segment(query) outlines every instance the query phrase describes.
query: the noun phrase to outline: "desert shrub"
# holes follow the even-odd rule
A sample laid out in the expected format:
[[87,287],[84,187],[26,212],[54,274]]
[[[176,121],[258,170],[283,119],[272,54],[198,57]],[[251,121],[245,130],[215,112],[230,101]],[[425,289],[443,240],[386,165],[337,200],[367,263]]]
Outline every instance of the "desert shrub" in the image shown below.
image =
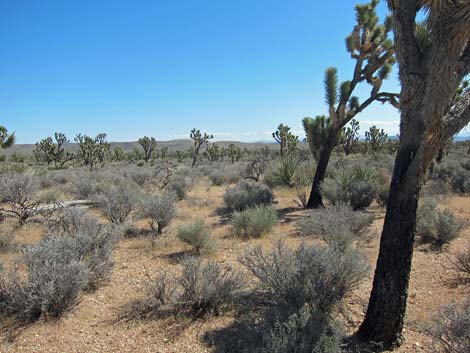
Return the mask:
[[376,184],[376,200],[379,206],[383,207],[387,207],[386,206],[388,202],[390,187],[390,181],[387,183],[380,183],[380,182]]
[[14,235],[11,233],[2,233],[4,232],[0,233],[0,252],[6,252],[10,251],[15,248],[15,244]]
[[422,243],[431,243],[436,249],[441,250],[443,246],[449,243],[460,235],[464,225],[462,221],[458,219],[448,210],[441,211],[437,209],[437,202],[429,197],[421,200],[417,213],[416,234],[419,236]]
[[211,234],[210,228],[206,225],[204,219],[198,218],[197,220],[191,223],[185,224],[178,227],[177,231],[177,235],[180,240],[192,246],[197,255],[201,255],[203,253],[214,251],[216,250],[218,246],[217,241]]
[[265,233],[269,232],[277,222],[277,212],[272,206],[263,206],[247,209],[240,212],[235,212],[232,216],[231,222],[233,234],[245,238],[254,237],[258,237]]
[[266,205],[271,205],[274,201],[274,196],[270,189],[264,184],[245,181],[241,181],[233,187],[227,189],[224,195],[224,202],[226,207],[231,211],[240,211],[257,206]]
[[358,182],[352,185],[350,191],[350,203],[354,210],[359,210],[364,209],[371,205],[373,201],[376,196],[376,186],[372,183],[365,182],[361,181],[363,182]]
[[468,301],[460,307],[454,304],[453,305],[449,305],[441,309],[435,319],[434,325],[431,327],[430,332],[434,339],[436,346],[446,353],[465,353],[470,352],[470,301]]
[[466,160],[461,162],[461,167],[466,170],[469,171],[470,171],[470,160]]
[[142,310],[158,318],[168,312],[178,316],[186,316],[196,318],[202,318],[213,315],[218,315],[231,309],[238,300],[244,284],[243,277],[228,266],[223,266],[212,260],[206,261],[199,258],[190,257],[183,260],[182,264],[183,268],[181,275],[173,279],[166,273],[162,273],[148,283],[147,288],[147,297]]
[[[50,180],[52,185],[50,185],[47,187],[54,186],[63,186],[69,184],[73,180],[73,176],[69,171],[65,170],[57,170],[55,171],[51,171],[47,173],[46,174]],[[41,185],[44,181],[41,177]]]
[[166,188],[167,191],[174,194],[178,200],[183,200],[186,196],[188,192],[192,189],[193,184],[189,177],[185,176],[181,174],[176,174],[171,177],[171,178]]
[[241,172],[237,170],[232,170],[229,168],[225,168],[221,169],[217,169],[212,171],[209,175],[209,179],[213,185],[219,186],[225,184],[230,184],[238,182],[239,179],[240,181]]
[[58,238],[63,240],[71,250],[75,259],[84,263],[87,269],[87,281],[85,289],[90,290],[94,290],[109,279],[114,263],[112,259],[112,253],[118,238],[118,230],[114,227],[100,223],[97,219],[77,208],[70,208],[61,212],[55,223],[51,226],[47,236],[52,239]]
[[271,253],[265,253],[258,247],[246,252],[240,260],[257,279],[259,296],[264,303],[268,303],[261,320],[257,320],[252,328],[257,336],[253,348],[249,351],[262,352],[324,352],[328,353],[341,352],[341,341],[343,334],[332,317],[333,308],[354,288],[361,282],[368,270],[367,260],[356,252],[349,250],[345,252],[339,252],[331,248],[302,245],[295,250],[290,250],[280,241]]
[[434,165],[434,166],[430,175],[433,180],[448,181],[450,181],[455,175],[459,173],[460,167],[459,163],[456,161],[450,160],[446,160],[445,162],[438,164]]
[[125,223],[137,206],[138,198],[137,190],[127,183],[121,183],[117,185],[103,185],[98,195],[93,196],[98,208],[111,223],[119,224]]
[[459,237],[464,227],[463,222],[456,218],[448,209],[442,212],[438,212],[438,215],[435,226],[435,230],[436,244],[438,248],[442,248],[443,245],[448,244],[453,240]]
[[470,172],[467,170],[460,168],[462,169],[458,170],[452,178],[452,186],[454,190],[462,193],[466,193],[470,192]]
[[214,261],[203,261],[197,258],[189,257],[183,263],[183,272],[179,281],[182,287],[182,291],[178,299],[182,308],[191,312],[194,317],[203,317],[209,314],[213,314],[217,315],[231,308],[237,299],[237,295],[242,289],[243,280],[241,275],[226,267],[220,265]]
[[306,305],[328,311],[361,282],[369,270],[367,259],[357,252],[350,250],[343,252],[325,247],[301,245],[295,250],[288,249],[281,241],[270,254],[263,252],[260,247],[253,248],[245,253],[240,260],[258,280],[261,292],[266,295],[269,301],[290,313],[298,311]]
[[38,198],[44,203],[47,204],[53,204],[59,202],[61,198],[61,195],[59,191],[55,189],[50,189],[43,191],[40,193]]
[[463,251],[458,253],[456,259],[454,263],[456,270],[463,273],[467,275],[470,275],[470,245]]
[[0,175],[0,200],[8,205],[9,207],[8,211],[14,214],[18,219],[18,223],[22,225],[33,216],[39,213],[40,202],[37,196],[39,185],[37,178],[28,174],[9,173],[7,174]]
[[80,200],[84,199],[88,199],[93,196],[99,193],[101,189],[101,184],[99,183],[97,175],[94,173],[88,173],[90,172],[84,173],[82,172],[77,175],[72,183],[71,190],[70,190],[75,197],[75,198]]
[[342,204],[350,204],[355,210],[367,208],[374,200],[376,193],[376,187],[375,183],[376,179],[376,173],[374,168],[359,166],[355,166],[352,168],[343,168],[337,172],[334,173],[323,182],[322,187],[322,192],[325,197],[328,198],[333,205]]
[[135,167],[129,166],[122,171],[122,172],[124,176],[125,177],[131,180],[136,184],[142,187],[150,183],[153,179],[154,175],[153,171],[147,168],[141,167]]
[[142,216],[150,218],[150,225],[151,229],[154,234],[158,235],[162,234],[164,228],[168,226],[174,217],[176,213],[176,209],[174,196],[165,194],[164,195],[154,196],[145,197],[141,202]]
[[304,353],[339,353],[343,352],[342,348],[344,335],[344,331],[335,321],[329,320],[328,316],[324,313],[320,311],[314,311],[304,308],[282,319],[276,318],[273,325],[270,325],[262,331],[260,339],[261,347],[257,347],[256,352],[263,353],[285,353],[289,352]]
[[291,156],[282,158],[274,169],[268,174],[266,176],[264,181],[269,187],[284,186],[293,187],[295,184],[295,177],[300,162],[299,162],[298,158]]
[[0,305],[0,312],[7,317],[12,317],[17,321],[24,323],[34,322],[40,319],[58,318],[79,303],[81,291],[87,283],[87,269],[84,263],[76,260],[73,253],[63,238],[47,238],[27,250],[22,260],[26,267],[26,276],[24,280],[16,271],[4,276],[1,280],[3,289],[2,299]]
[[423,243],[432,243],[434,239],[433,235],[434,233],[434,225],[436,224],[438,211],[437,208],[437,201],[433,198],[422,198],[419,203],[416,220],[416,233],[420,238]]
[[26,266],[26,278],[15,272],[0,275],[0,313],[5,316],[13,318],[17,321],[24,323],[33,322],[41,319],[58,318],[75,306],[79,302],[81,292],[87,285],[88,270],[84,262],[75,260],[74,254],[62,239],[57,238],[53,241],[42,242],[28,251],[23,260]]
[[373,222],[373,216],[369,214],[359,212],[355,212],[347,206],[332,206],[334,207],[311,211],[307,216],[302,218],[298,221],[297,228],[300,235],[305,236],[316,236],[325,241],[330,246],[339,250],[347,248],[357,237],[357,235],[363,234],[364,230]]

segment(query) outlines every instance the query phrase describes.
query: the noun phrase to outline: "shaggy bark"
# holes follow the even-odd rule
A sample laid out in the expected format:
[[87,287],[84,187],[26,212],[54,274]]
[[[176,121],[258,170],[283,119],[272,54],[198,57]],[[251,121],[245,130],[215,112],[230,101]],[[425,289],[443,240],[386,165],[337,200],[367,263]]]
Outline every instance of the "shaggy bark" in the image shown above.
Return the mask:
[[470,54],[469,40],[470,36],[470,23],[466,24],[456,37],[453,29],[448,27],[449,23],[458,23],[452,8],[448,12],[429,4],[429,23],[432,28],[432,43],[429,48],[421,49],[415,35],[416,15],[424,4],[418,0],[412,1],[397,0],[389,2],[394,18],[395,47],[400,69],[400,80],[402,85],[400,143],[393,175],[372,290],[366,317],[358,332],[358,337],[367,342],[382,343],[384,349],[394,348],[401,343],[403,326],[406,309],[409,279],[413,254],[416,213],[420,189],[427,169],[439,150],[449,138],[460,131],[470,120],[470,91],[466,92],[461,100],[449,109],[450,102],[463,77],[469,72]]

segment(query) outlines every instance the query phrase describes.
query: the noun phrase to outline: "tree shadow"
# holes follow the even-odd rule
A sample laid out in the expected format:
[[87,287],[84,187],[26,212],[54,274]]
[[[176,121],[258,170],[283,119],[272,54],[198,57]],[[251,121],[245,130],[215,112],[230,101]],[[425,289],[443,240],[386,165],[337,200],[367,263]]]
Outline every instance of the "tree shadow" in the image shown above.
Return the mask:
[[287,207],[285,208],[279,209],[277,210],[278,216],[278,218],[282,221],[287,224],[294,222],[302,218],[302,215],[297,213],[302,210],[301,208],[293,207]]
[[170,264],[175,265],[180,263],[187,257],[195,255],[195,252],[192,250],[181,250],[183,251],[179,251],[165,254],[160,254],[156,257],[166,260]]

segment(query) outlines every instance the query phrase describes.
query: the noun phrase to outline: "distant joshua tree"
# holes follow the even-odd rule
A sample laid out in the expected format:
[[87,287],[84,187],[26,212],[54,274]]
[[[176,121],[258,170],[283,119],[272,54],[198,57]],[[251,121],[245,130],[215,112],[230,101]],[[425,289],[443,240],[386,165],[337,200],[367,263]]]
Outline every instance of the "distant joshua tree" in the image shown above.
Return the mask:
[[82,160],[85,166],[89,166],[91,170],[99,164],[104,165],[106,158],[110,151],[110,144],[106,140],[107,135],[104,133],[102,133],[93,138],[86,135],[79,134],[75,137],[74,141],[78,144],[79,150],[77,156]]
[[357,146],[359,139],[359,134],[360,126],[358,121],[354,119],[352,119],[349,125],[350,126],[345,127],[343,133],[342,145],[344,151],[347,156],[354,152]]
[[206,142],[207,144],[209,140],[215,138],[212,134],[210,135],[206,133],[202,134],[200,130],[193,128],[190,133],[190,137],[193,141],[193,145],[191,149],[191,153],[193,161],[192,162],[192,167],[196,166],[198,156],[201,148]]
[[65,150],[65,146],[69,141],[64,133],[56,132],[54,135],[54,140],[50,137],[45,138],[40,141],[36,143],[36,147],[33,153],[36,157],[36,159],[41,159],[45,161],[48,165],[53,161],[55,167],[63,168],[65,163],[73,159],[75,155]]
[[365,132],[365,139],[367,144],[369,148],[372,153],[375,153],[382,149],[382,148],[385,144],[388,138],[388,136],[383,129],[379,129],[374,125],[369,128],[369,129],[370,130]]
[[298,142],[298,136],[292,134],[290,130],[291,130],[289,126],[282,124],[280,124],[275,132],[272,133],[272,136],[276,142],[280,144],[280,153],[281,157],[285,157],[291,154],[296,150]]
[[138,144],[143,148],[144,152],[144,159],[147,164],[152,157],[153,153],[154,154],[157,147],[157,142],[155,138],[153,137],[149,137],[145,136],[143,137],[138,139]]

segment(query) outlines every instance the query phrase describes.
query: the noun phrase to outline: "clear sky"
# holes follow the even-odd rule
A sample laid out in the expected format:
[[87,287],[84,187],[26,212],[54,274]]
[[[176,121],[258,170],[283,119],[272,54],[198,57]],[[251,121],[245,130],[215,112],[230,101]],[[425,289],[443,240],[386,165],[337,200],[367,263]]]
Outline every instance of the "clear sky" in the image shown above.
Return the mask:
[[[54,0],[0,0],[0,78],[0,124],[17,133],[17,143],[33,143],[60,130],[71,138],[79,132],[91,135],[106,131],[109,141],[130,141],[146,135],[162,140],[188,137],[190,129],[194,127],[214,134],[217,140],[259,141],[271,139],[270,134],[281,122],[290,125],[296,133],[302,134],[301,118],[326,113],[323,89],[323,72],[327,66],[338,66],[341,80],[350,79],[352,61],[344,48],[344,39],[354,25],[354,0],[317,1],[313,0],[133,0],[82,0],[76,1]],[[363,129],[374,123],[393,135],[398,132],[398,112],[390,107],[376,104],[359,116]],[[395,72],[385,88],[391,91],[399,91]],[[387,8],[381,3],[380,12],[383,18]]]

